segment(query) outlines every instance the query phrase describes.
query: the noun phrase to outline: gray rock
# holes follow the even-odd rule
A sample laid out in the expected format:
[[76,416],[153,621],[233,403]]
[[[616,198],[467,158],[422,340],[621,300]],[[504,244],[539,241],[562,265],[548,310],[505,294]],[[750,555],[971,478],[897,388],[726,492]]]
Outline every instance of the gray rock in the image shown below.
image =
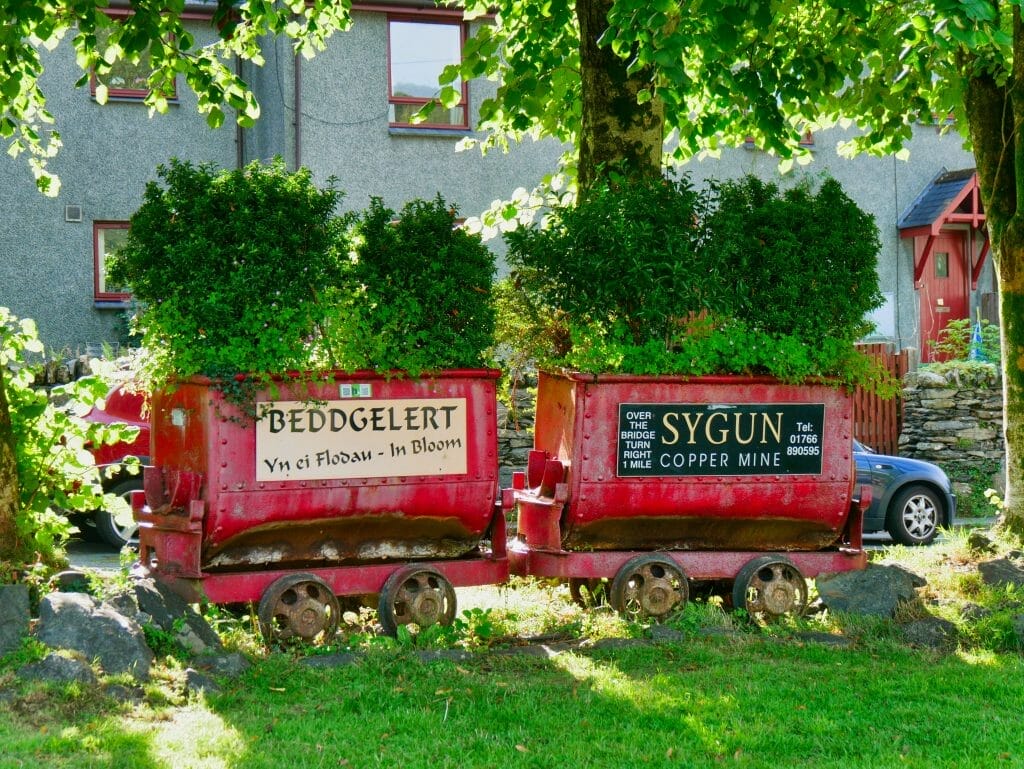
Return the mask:
[[194,667],[217,676],[222,676],[230,678],[237,678],[243,674],[251,668],[251,662],[243,655],[236,652],[222,654],[205,654],[198,657],[193,661]]
[[976,622],[988,618],[993,614],[992,610],[984,606],[971,602],[964,604],[960,611],[960,616],[965,620],[969,622]]
[[221,689],[211,676],[191,668],[187,668],[185,672],[185,691],[189,693],[219,694]]
[[947,620],[936,617],[928,617],[905,624],[902,628],[904,640],[912,646],[947,651],[955,648],[958,638],[958,632],[956,626]]
[[149,620],[148,616],[140,616],[141,612],[134,591],[130,592],[120,592],[110,597],[106,598],[104,602],[116,611],[127,617],[134,619],[142,626]]
[[977,531],[973,531],[968,534],[967,543],[968,547],[975,552],[979,552],[990,553],[995,552],[996,548],[992,540],[985,532]]
[[22,641],[29,633],[30,614],[29,603],[29,590],[27,585],[22,584],[0,585],[0,657],[20,648]]
[[56,574],[53,579],[56,589],[62,592],[91,592],[88,577],[83,571],[76,569],[67,569]]
[[144,700],[145,694],[143,689],[139,687],[131,687],[120,684],[108,684],[104,689],[104,693],[112,699],[120,703],[124,703],[139,704]]
[[183,599],[161,583],[151,579],[140,579],[135,584],[135,593],[140,611],[148,615],[153,624],[166,632],[171,633],[184,648],[194,654],[202,653],[208,650],[218,651],[223,648],[219,637],[206,621]]
[[949,384],[943,376],[927,370],[917,370],[906,375],[905,380],[908,386],[913,386],[927,388],[945,387]]
[[358,656],[352,653],[346,652],[326,655],[319,655],[303,658],[301,662],[304,666],[316,669],[326,669],[342,667],[350,665],[354,663],[358,660]]
[[1024,586],[1024,569],[1008,559],[1001,558],[979,563],[978,570],[985,584],[992,586],[1012,585],[1018,587]]
[[98,660],[101,667],[108,674],[129,673],[138,680],[147,680],[153,656],[145,641],[141,626],[136,622],[115,611],[109,606],[97,603],[91,596],[81,593],[54,593],[44,597],[40,603],[39,620],[36,634],[39,641],[53,648],[77,650],[88,659]]
[[51,652],[43,660],[26,665],[19,670],[17,674],[22,679],[59,683],[71,683],[75,682],[90,685],[97,683],[97,678],[90,665],[83,661],[62,656]]
[[853,646],[854,642],[849,638],[842,635],[817,631],[805,631],[797,633],[794,637],[801,642],[814,643],[839,648],[848,648]]
[[416,657],[422,662],[427,663],[438,661],[450,661],[457,662],[472,659],[473,653],[463,649],[437,649],[435,650],[419,650],[415,652]]
[[968,428],[967,424],[963,422],[954,420],[937,420],[924,423],[924,428],[931,431],[940,432],[954,432],[960,430],[964,430]]
[[613,650],[633,648],[650,644],[646,639],[638,638],[603,638],[594,642],[591,647],[596,650]]
[[917,601],[916,588],[925,586],[926,582],[919,576],[899,566],[869,564],[864,571],[853,571],[821,576],[816,579],[816,584],[821,600],[829,610],[870,616],[893,617],[901,604]]

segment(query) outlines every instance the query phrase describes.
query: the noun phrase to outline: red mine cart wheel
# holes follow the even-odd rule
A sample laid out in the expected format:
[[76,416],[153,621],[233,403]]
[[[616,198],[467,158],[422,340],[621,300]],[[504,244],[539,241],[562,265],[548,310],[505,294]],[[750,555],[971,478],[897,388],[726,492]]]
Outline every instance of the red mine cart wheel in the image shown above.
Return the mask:
[[681,568],[669,558],[654,554],[645,554],[629,560],[618,572],[611,583],[610,592],[610,602],[613,608],[631,620],[646,618],[660,620],[677,608],[685,605],[689,593],[687,580]]
[[258,617],[262,633],[267,644],[298,638],[306,642],[328,642],[334,635],[338,626],[340,614],[339,602],[329,586],[313,574],[297,573],[280,578],[271,584],[264,593],[258,606]]
[[385,633],[395,636],[399,625],[415,624],[422,628],[436,624],[449,625],[453,621],[456,610],[456,595],[453,587],[447,578],[436,570],[413,565],[399,569],[388,578],[379,594],[378,617]]
[[789,559],[779,556],[766,555],[754,559],[744,565],[736,577],[733,588],[733,607],[745,610],[752,619],[770,621],[787,614],[798,616],[805,610],[808,599],[808,591],[806,581],[802,573]]

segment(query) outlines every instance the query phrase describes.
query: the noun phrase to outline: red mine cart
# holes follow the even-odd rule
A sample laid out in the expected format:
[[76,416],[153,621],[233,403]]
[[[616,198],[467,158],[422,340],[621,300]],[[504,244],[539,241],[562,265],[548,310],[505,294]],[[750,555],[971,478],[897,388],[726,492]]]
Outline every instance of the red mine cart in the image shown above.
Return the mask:
[[660,617],[688,600],[688,582],[732,581],[733,604],[755,615],[773,616],[802,610],[808,597],[805,577],[865,567],[866,557],[861,544],[862,515],[869,498],[854,499],[851,399],[840,389],[824,384],[784,385],[773,379],[746,377],[659,377],[541,373],[538,390],[535,441],[526,472],[514,475],[512,494],[518,513],[518,538],[510,547],[513,572],[567,578],[575,595],[608,577],[610,603],[625,614]]
[[141,564],[188,599],[218,603],[259,602],[259,620],[267,638],[312,638],[332,634],[341,612],[337,596],[379,595],[379,618],[388,631],[410,622],[423,626],[451,620],[456,610],[453,587],[506,581],[505,518],[496,500],[498,488],[495,403],[496,370],[457,370],[417,379],[386,377],[373,373],[340,373],[314,382],[281,380],[256,395],[255,416],[243,413],[206,379],[190,379],[152,397],[152,466],[145,468],[145,501],[136,498]]

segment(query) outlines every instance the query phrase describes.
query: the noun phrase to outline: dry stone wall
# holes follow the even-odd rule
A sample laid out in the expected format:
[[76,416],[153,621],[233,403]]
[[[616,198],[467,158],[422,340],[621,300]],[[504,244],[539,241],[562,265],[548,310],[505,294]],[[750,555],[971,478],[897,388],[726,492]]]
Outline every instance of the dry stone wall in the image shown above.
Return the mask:
[[521,383],[512,389],[510,400],[511,408],[504,403],[499,403],[497,411],[498,431],[499,474],[501,486],[505,489],[511,485],[512,472],[525,470],[529,452],[533,445],[536,390],[536,380],[531,380]]
[[958,517],[991,514],[991,509],[978,495],[979,489],[993,488],[1002,493],[1004,487],[1004,449],[1002,433],[1002,392],[998,371],[992,367],[952,371],[944,375],[928,371],[911,372],[904,380],[904,421],[899,443],[899,454],[938,463],[950,476],[958,499]]
[[909,373],[904,381],[904,422],[899,444],[901,455],[940,463],[955,462],[972,462],[981,465],[992,461],[1001,462],[1004,453],[1001,430],[1002,420],[1002,398],[1000,381],[994,372],[960,373],[945,376],[927,371]]

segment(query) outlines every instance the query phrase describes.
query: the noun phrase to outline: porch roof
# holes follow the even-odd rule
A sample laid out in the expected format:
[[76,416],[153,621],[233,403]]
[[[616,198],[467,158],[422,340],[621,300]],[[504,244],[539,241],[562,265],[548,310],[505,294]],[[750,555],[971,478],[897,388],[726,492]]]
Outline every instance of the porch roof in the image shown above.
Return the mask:
[[985,216],[978,189],[977,175],[974,168],[954,171],[941,171],[922,191],[897,222],[901,237],[910,237],[938,235],[945,224],[967,223],[974,228],[983,227]]
[[955,171],[942,170],[922,191],[900,218],[897,224],[901,238],[925,238],[923,248],[915,258],[914,269],[914,286],[920,288],[925,267],[931,257],[937,237],[947,225],[968,225],[973,230],[980,230],[983,238],[980,253],[968,255],[972,290],[976,287],[990,246],[985,228],[985,215],[981,201],[976,170],[972,168]]

